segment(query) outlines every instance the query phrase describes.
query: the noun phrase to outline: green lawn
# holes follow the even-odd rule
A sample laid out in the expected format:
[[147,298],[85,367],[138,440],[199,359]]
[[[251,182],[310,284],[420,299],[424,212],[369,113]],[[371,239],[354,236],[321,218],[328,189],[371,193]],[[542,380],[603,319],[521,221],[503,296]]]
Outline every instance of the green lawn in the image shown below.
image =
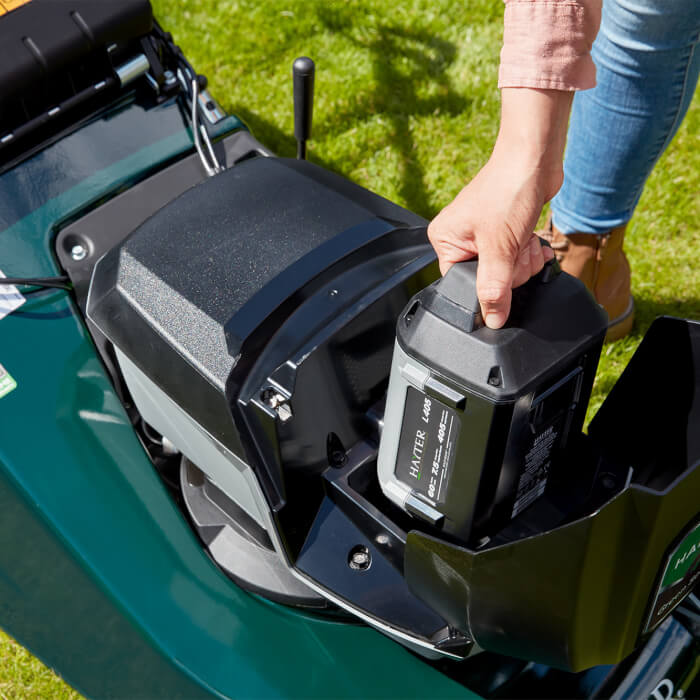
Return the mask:
[[[473,0],[465,4],[445,0],[349,1],[309,0],[303,3],[274,0],[152,0],[157,17],[173,34],[197,69],[208,76],[211,90],[226,109],[243,117],[258,138],[280,155],[291,156],[296,152],[292,131],[291,63],[297,55],[309,54],[317,63],[315,118],[309,159],[335,170],[430,219],[486,161],[496,133],[499,95],[495,82],[502,27],[502,0]],[[633,271],[633,290],[637,304],[637,323],[631,336],[604,349],[589,417],[594,412],[629,359],[650,322],[661,313],[700,318],[700,270],[697,263],[700,250],[700,153],[698,149],[700,105],[697,95],[682,128],[651,177],[631,227],[627,248]],[[79,696],[0,632],[0,698],[70,698]]]

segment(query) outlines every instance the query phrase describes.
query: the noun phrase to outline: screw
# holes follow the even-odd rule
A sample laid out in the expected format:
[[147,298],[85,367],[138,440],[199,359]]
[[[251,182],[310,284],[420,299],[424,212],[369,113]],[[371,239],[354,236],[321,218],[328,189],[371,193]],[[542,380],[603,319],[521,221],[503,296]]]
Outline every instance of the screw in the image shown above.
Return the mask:
[[170,70],[166,70],[164,73],[164,77],[166,86],[170,87],[177,82],[177,78],[174,72]]
[[81,261],[87,256],[88,252],[86,247],[79,243],[72,246],[70,253],[71,257],[74,261]]
[[266,388],[261,394],[261,398],[263,402],[275,411],[282,423],[286,422],[294,416],[286,397],[272,388]]
[[342,467],[345,463],[347,461],[347,457],[345,453],[340,450],[334,450],[331,455],[331,461],[332,466],[337,467]]
[[354,570],[366,570],[370,567],[371,561],[371,557],[368,549],[363,545],[357,545],[351,549],[349,553],[348,562],[349,567]]
[[338,290],[336,289],[331,289],[329,292],[329,296],[332,297],[334,297],[338,295]]

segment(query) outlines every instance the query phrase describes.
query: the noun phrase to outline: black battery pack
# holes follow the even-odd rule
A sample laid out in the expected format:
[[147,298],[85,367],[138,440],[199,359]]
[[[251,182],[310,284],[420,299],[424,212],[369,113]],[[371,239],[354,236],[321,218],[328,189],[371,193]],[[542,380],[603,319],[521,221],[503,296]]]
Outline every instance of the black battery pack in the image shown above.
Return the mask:
[[566,469],[566,451],[570,436],[580,434],[606,329],[608,317],[581,282],[560,270],[555,260],[547,264],[541,273],[513,292],[512,310],[507,324],[497,331],[484,326],[476,293],[476,260],[454,265],[445,276],[413,297],[399,318],[378,463],[379,480],[385,495],[412,515],[465,542],[473,543],[503,528],[545,493],[553,469]]

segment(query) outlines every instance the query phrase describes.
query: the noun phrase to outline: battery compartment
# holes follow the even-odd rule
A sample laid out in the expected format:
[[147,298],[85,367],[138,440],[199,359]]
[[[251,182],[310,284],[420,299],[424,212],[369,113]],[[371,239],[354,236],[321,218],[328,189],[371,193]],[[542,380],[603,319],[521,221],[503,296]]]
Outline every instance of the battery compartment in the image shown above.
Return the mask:
[[[570,468],[559,470],[546,495],[481,548],[468,548],[425,533],[410,532],[406,541],[404,568],[409,587],[458,629],[465,630],[484,648],[513,656],[535,658],[550,665],[578,671],[596,664],[614,663],[632,651],[654,628],[652,616],[673,551],[697,527],[700,484],[700,323],[662,317],[653,324],[634,357],[591,424],[588,436],[582,435],[568,452]],[[697,561],[685,585],[692,590]],[[669,381],[668,367],[674,367],[673,377],[683,381]],[[689,591],[680,588],[676,603]]]

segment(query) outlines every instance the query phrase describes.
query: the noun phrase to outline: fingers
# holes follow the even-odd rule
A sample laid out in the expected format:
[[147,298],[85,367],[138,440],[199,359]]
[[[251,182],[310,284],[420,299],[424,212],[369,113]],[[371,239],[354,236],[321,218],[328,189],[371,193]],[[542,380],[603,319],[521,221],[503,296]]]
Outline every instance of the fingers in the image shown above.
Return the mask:
[[520,248],[514,269],[512,287],[517,288],[526,282],[531,276],[532,265],[534,254],[531,249],[532,248],[529,240]]
[[448,213],[449,206],[435,218],[429,225],[427,230],[428,238],[437,255],[440,272],[443,277],[454,263],[473,258],[477,252],[476,248],[469,240],[465,240],[454,234],[451,229]]
[[529,243],[530,255],[530,276],[533,276],[539,273],[542,269],[545,263],[543,251],[543,247],[538,236],[533,234]]
[[546,262],[555,256],[550,247],[543,247],[538,236],[533,233],[526,243],[519,249],[514,266],[509,263],[509,254],[496,250],[482,249],[477,272],[477,290],[485,323],[489,328],[498,329],[504,325],[509,315],[512,297],[511,289],[520,286],[542,270]]
[[477,272],[477,292],[485,324],[490,328],[495,329],[501,328],[506,321],[510,310],[512,294],[511,290],[513,281],[514,266],[508,256],[493,250],[481,250]]
[[545,263],[552,258],[554,254],[550,247],[542,245],[538,236],[532,234],[530,238],[520,251],[516,263],[513,278],[513,288],[516,288],[528,281],[531,277],[539,273],[542,269]]

